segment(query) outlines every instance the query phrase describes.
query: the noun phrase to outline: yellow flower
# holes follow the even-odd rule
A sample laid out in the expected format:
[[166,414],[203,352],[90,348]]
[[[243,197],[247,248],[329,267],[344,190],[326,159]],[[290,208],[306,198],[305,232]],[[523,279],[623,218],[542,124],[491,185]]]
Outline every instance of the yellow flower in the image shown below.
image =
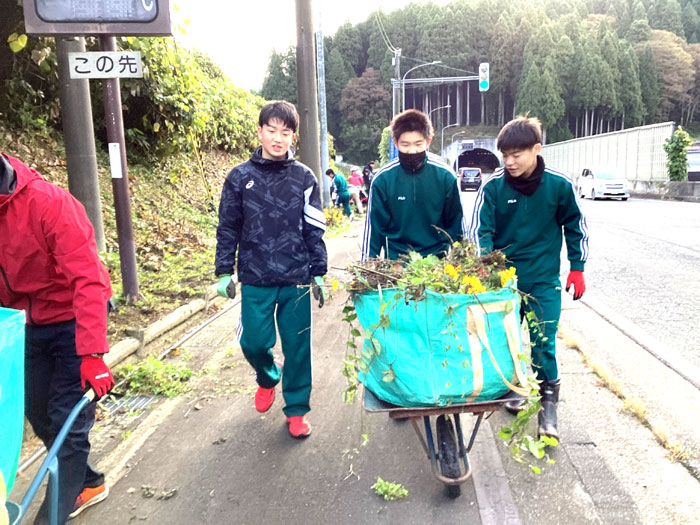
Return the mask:
[[477,293],[481,293],[486,291],[485,287],[482,284],[478,277],[470,275],[465,275],[461,281],[464,286],[465,284],[466,293],[470,294]]
[[506,270],[497,273],[500,277],[501,283],[501,287],[505,287],[509,280],[515,276],[515,267],[511,267]]
[[458,278],[458,271],[453,265],[449,264],[447,264],[444,269],[444,273],[450,277],[453,278]]
[[335,280],[333,281],[332,282],[332,291],[337,291],[339,287],[339,281]]

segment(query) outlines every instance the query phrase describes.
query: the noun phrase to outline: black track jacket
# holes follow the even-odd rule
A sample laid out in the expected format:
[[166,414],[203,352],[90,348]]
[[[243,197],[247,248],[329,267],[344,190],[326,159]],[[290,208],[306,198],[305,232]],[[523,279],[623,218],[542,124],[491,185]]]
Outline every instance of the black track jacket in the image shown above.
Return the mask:
[[220,203],[215,268],[216,276],[237,273],[240,283],[259,286],[284,286],[310,283],[311,277],[325,275],[327,271],[327,255],[323,237],[325,230],[325,219],[316,178],[308,167],[294,159],[290,151],[287,159],[280,161],[264,159],[258,147],[249,160],[233,168],[225,180]]

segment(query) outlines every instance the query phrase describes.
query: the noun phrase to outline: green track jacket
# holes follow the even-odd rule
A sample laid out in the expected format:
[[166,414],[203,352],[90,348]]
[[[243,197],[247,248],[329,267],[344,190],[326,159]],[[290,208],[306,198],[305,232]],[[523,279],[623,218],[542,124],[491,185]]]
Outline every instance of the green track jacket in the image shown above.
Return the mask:
[[[395,260],[413,250],[424,256],[448,251],[450,242],[461,240],[465,232],[464,220],[457,178],[440,157],[429,154],[422,169],[416,173],[405,172],[397,159],[387,164],[376,173],[371,183],[362,249],[362,258],[379,257],[383,248],[385,258]],[[448,237],[434,226],[448,233]]]
[[585,218],[579,206],[571,179],[562,173],[545,167],[540,185],[532,196],[527,196],[517,191],[505,181],[504,168],[499,169],[483,183],[477,195],[469,233],[470,240],[478,245],[483,254],[496,249],[503,251],[516,270],[519,282],[527,283],[548,282],[559,278],[562,230],[565,236],[570,269],[583,271],[588,254],[588,233]]

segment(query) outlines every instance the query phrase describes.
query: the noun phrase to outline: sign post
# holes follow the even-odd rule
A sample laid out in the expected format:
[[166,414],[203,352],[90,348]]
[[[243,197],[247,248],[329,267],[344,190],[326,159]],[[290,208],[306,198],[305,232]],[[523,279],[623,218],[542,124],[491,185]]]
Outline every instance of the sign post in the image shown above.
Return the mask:
[[139,298],[138,278],[129,191],[129,183],[124,135],[119,78],[134,78],[143,76],[140,57],[138,53],[117,50],[115,36],[168,36],[172,35],[168,0],[24,0],[25,29],[28,34],[44,36],[73,35],[99,35],[101,51],[96,53],[69,53],[69,73],[71,79],[102,78],[105,114],[119,248],[123,293],[129,302],[133,302]]

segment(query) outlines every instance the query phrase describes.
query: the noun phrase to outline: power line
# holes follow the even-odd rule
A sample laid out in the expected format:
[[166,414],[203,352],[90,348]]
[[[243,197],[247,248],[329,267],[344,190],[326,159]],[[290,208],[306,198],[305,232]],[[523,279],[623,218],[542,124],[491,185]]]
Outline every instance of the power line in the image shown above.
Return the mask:
[[385,44],[392,53],[396,53],[396,48],[392,45],[382,21],[381,20],[379,15],[381,10],[377,10],[374,14],[375,14],[375,19],[379,28],[381,36]]

